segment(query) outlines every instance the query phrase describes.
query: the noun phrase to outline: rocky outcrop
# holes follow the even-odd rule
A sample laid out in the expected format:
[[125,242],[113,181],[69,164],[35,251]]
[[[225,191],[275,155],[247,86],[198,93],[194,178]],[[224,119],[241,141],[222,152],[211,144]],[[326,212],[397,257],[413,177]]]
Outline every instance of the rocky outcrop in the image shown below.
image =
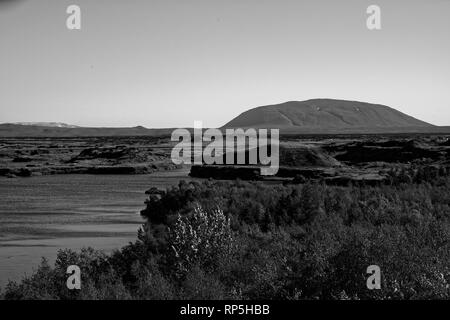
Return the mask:
[[171,162],[170,155],[171,146],[168,138],[136,137],[128,137],[122,138],[116,137],[114,138],[88,138],[70,139],[60,138],[56,139],[40,138],[27,139],[23,138],[17,139],[6,139],[0,140],[0,176],[12,177],[17,176],[24,177],[34,175],[72,174],[143,174],[180,168]]

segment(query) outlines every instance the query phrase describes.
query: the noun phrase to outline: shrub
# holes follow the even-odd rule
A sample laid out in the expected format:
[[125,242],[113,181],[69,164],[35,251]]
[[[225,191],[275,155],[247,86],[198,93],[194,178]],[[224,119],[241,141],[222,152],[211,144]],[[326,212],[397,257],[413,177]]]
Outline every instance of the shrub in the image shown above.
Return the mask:
[[194,210],[192,214],[183,217],[179,216],[177,221],[173,227],[169,231],[169,242],[170,246],[173,251],[173,260],[175,265],[177,276],[185,276],[192,266],[199,265],[203,268],[210,269],[216,267],[218,259],[223,258],[231,254],[233,245],[233,239],[230,226],[230,221],[219,208],[207,212],[198,205]]
[[[9,299],[287,299],[450,299],[450,177],[440,177],[440,183],[412,181],[405,176],[418,177],[406,171],[399,174],[401,182],[386,186],[341,187],[307,183],[303,185],[269,185],[261,183],[236,181],[232,182],[208,181],[191,183],[181,182],[177,187],[168,189],[160,198],[150,198],[141,214],[147,219],[138,234],[138,240],[109,255],[91,249],[59,251],[54,268],[44,260],[32,275],[17,283],[9,282],[2,297]],[[65,286],[67,265],[78,264],[82,270],[82,291],[70,292]],[[368,290],[366,268],[374,264],[380,266],[382,274],[381,290]]]

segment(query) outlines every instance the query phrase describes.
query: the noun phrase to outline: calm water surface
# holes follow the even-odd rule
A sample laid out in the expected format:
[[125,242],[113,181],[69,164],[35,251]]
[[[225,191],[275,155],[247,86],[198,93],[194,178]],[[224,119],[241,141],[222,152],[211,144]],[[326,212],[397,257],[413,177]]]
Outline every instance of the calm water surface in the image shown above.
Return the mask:
[[190,180],[187,169],[173,171],[159,172],[148,175],[60,175],[23,178],[0,178],[0,287],[4,286],[9,279],[18,280],[25,274],[30,274],[36,267],[43,256],[53,262],[58,249],[67,248],[78,249],[88,246],[108,252],[114,249],[119,248],[136,239],[136,234],[143,221],[138,212],[145,207],[144,202],[147,197],[144,192],[151,187],[164,188],[175,185],[181,180]]

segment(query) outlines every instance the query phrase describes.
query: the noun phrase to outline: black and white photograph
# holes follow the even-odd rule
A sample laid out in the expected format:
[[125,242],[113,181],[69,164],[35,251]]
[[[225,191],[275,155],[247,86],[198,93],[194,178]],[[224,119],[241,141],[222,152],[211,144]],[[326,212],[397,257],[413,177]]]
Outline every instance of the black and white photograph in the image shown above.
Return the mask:
[[283,302],[300,309],[303,301],[360,300],[450,300],[450,0],[147,0],[0,0],[0,300],[108,300],[173,301],[167,307],[175,318],[270,318],[278,313],[274,303]]

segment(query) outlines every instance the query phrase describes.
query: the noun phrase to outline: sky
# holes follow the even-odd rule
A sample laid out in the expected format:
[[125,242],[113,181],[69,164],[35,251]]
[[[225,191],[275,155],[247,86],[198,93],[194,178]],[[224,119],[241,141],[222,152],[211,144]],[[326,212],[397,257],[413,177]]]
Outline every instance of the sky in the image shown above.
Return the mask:
[[[450,125],[450,0],[326,0],[86,0],[0,0],[0,122],[46,121],[61,122],[83,126],[126,127],[140,125],[151,128],[192,126],[195,120],[203,121],[204,127],[219,127],[246,110],[257,106],[318,98],[334,98],[384,104],[420,119],[438,125]],[[74,4],[81,8],[81,30],[70,30],[66,27],[67,7]],[[373,3],[381,8],[381,30],[368,30],[366,8]]]

